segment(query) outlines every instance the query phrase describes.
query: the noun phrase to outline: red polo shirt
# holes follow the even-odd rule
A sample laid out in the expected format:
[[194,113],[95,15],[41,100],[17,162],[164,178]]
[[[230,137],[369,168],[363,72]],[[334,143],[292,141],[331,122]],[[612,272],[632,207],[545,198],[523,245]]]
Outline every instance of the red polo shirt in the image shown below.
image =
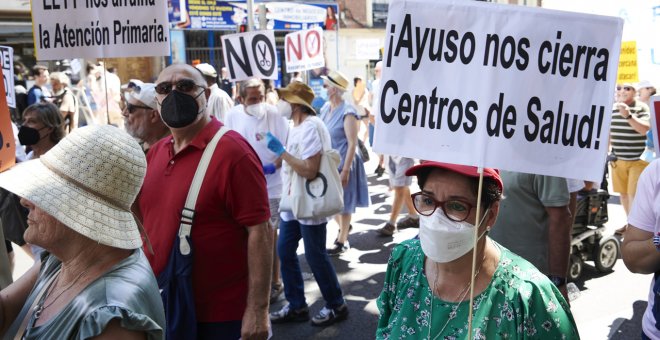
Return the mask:
[[[213,322],[241,320],[245,309],[248,286],[247,247],[247,232],[245,228],[265,222],[269,217],[269,206],[265,179],[259,158],[246,140],[236,132],[229,131],[219,141],[207,171],[196,203],[192,237],[194,258],[193,263],[193,285],[198,322]],[[154,249],[155,256],[144,249],[155,275],[159,275],[165,267],[179,227],[180,216],[189,188],[205,147],[223,124],[213,117],[211,122],[204,127],[187,147],[174,154],[172,137],[165,138],[153,146],[147,156],[147,174],[138,201],[143,223]]]

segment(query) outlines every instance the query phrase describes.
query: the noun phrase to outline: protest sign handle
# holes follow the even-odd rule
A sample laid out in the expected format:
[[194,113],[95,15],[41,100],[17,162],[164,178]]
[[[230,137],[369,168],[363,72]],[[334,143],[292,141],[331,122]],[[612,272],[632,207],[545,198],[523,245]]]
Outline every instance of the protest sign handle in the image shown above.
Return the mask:
[[478,167],[477,171],[479,175],[478,194],[477,201],[475,223],[477,224],[474,229],[474,242],[473,246],[472,267],[471,273],[470,292],[469,296],[470,296],[468,324],[469,333],[468,339],[472,339],[472,329],[474,296],[475,276],[476,267],[477,251],[477,245],[480,225],[479,222],[481,219],[480,214],[481,210],[481,202],[483,183],[483,167]]
[[101,59],[103,65],[104,77],[104,87],[105,91],[106,107],[106,115],[107,123],[105,124],[110,124],[109,105],[108,91],[107,80],[107,70],[106,66],[105,59]]

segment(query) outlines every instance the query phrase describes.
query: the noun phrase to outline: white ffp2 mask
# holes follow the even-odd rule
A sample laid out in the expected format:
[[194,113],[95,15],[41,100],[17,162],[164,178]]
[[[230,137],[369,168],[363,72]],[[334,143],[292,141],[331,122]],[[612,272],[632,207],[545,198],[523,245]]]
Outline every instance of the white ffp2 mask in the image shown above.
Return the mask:
[[276,105],[278,111],[283,117],[287,119],[291,119],[292,111],[292,109],[291,104],[283,100],[279,100]]
[[259,119],[260,119],[265,115],[266,111],[266,104],[264,103],[260,103],[251,105],[245,107],[245,112],[250,115]]
[[[474,230],[475,226],[467,222],[455,222],[446,217],[442,209],[438,208],[431,216],[420,216],[420,226],[419,237],[421,246],[424,254],[432,260],[438,263],[447,263],[459,258],[467,253],[473,248],[474,242]],[[480,238],[489,231],[488,229],[478,237]],[[488,213],[487,210],[481,222],[484,220]]]

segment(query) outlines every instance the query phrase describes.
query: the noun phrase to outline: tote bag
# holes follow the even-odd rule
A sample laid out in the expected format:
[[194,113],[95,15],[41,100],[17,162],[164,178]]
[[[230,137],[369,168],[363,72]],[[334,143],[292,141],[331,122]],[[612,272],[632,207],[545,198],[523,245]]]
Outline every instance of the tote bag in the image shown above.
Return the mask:
[[343,189],[340,178],[338,168],[341,160],[338,152],[332,148],[329,140],[329,136],[322,121],[316,117],[306,118],[314,123],[322,141],[323,147],[319,171],[315,179],[309,180],[301,176],[291,169],[289,169],[289,185],[284,190],[280,205],[280,211],[291,211],[296,219],[314,219],[332,216],[342,211],[344,206],[343,197]]

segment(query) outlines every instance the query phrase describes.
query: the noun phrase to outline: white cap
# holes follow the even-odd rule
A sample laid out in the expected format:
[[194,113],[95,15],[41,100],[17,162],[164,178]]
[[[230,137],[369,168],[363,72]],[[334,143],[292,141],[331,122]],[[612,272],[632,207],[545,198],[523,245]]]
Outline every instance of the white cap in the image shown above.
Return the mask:
[[646,80],[642,80],[637,84],[637,88],[639,89],[646,88],[655,88],[655,87],[650,81]]
[[158,110],[156,99],[155,84],[151,83],[143,83],[139,85],[134,83],[135,84],[131,87],[131,91],[125,92],[124,96],[127,101],[132,98],[153,109]]
[[203,75],[209,77],[213,77],[213,78],[217,77],[217,73],[214,67],[211,65],[207,63],[202,63],[195,66]]
[[124,90],[130,90],[137,85],[137,86],[141,86],[144,84],[141,80],[137,79],[130,79],[128,83],[121,85],[121,89]]

